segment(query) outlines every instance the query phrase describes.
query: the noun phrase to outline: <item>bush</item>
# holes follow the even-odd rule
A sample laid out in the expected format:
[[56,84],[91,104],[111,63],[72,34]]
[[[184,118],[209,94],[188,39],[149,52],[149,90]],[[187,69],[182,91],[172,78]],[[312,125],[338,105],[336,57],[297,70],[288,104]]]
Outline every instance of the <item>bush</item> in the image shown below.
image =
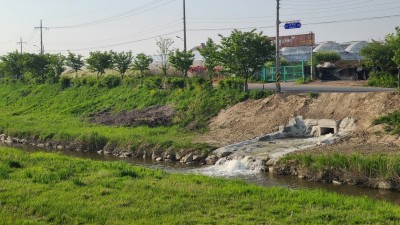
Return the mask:
[[379,117],[379,118],[374,120],[373,123],[374,125],[381,124],[385,124],[385,131],[390,132],[393,134],[400,134],[400,110],[398,110],[383,116]]
[[249,92],[249,97],[252,99],[256,99],[254,100],[265,98],[271,95],[272,95],[273,91],[265,90],[253,90]]
[[171,90],[178,89],[180,88],[181,89],[185,88],[186,84],[186,80],[188,79],[184,78],[169,78],[166,85],[168,87],[166,88]]
[[70,87],[71,83],[71,79],[72,78],[63,76],[62,78],[61,76],[60,82],[59,80],[61,87],[62,91],[63,90],[69,87]]
[[100,87],[106,87],[110,89],[117,87],[121,84],[121,78],[116,76],[108,75],[110,76],[101,77],[103,78],[98,79],[98,81],[97,85]]
[[219,89],[232,90],[243,90],[243,87],[244,83],[242,79],[234,78],[227,78],[220,80],[218,83],[218,87]]
[[88,134],[82,134],[79,138],[79,140],[78,140],[81,146],[82,150],[94,151],[102,149],[106,145],[108,141],[107,138],[101,135],[96,132],[92,132]]
[[393,88],[397,87],[397,82],[398,82],[395,77],[390,74],[386,72],[376,71],[374,71],[370,73],[370,77],[369,77],[367,85],[369,86],[382,87],[389,88]]

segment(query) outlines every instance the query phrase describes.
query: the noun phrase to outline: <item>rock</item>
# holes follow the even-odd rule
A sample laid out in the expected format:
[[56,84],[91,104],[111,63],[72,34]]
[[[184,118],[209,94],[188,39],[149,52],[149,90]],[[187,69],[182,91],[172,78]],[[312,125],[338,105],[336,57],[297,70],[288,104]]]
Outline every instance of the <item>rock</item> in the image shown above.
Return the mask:
[[215,155],[209,155],[206,159],[206,161],[205,159],[207,165],[216,165],[214,164],[218,161],[218,157]]
[[130,152],[124,152],[120,155],[123,155],[121,156],[125,158],[132,157],[132,153]]
[[26,145],[28,142],[28,140],[26,139],[22,139],[20,140],[22,144]]
[[274,159],[269,159],[268,161],[267,159],[266,166],[272,166],[276,165],[276,160]]
[[37,144],[37,147],[40,148],[44,148],[45,146],[45,144],[41,143]]
[[12,144],[13,142],[12,138],[9,136],[8,136],[6,140],[3,142],[7,144]]
[[169,160],[174,161],[175,160],[175,156],[172,154],[168,154],[165,158]]
[[7,135],[3,134],[0,134],[0,141],[3,142],[6,140]]
[[378,184],[378,188],[381,189],[389,190],[392,189],[392,186],[390,182],[386,181],[380,181]]
[[163,158],[162,157],[158,157],[157,156],[156,161],[161,162],[159,161],[163,161]]
[[152,155],[152,159],[156,159],[160,157],[162,157],[160,153],[156,152],[153,152]]
[[55,147],[59,150],[61,150],[65,148],[63,145],[58,145]]
[[341,185],[342,183],[340,181],[334,180],[331,182],[335,185]]
[[182,157],[182,155],[178,153],[175,154],[175,158],[178,162]]
[[98,154],[103,154],[104,151],[102,150],[97,151]]
[[193,153],[190,153],[185,156],[180,160],[182,163],[187,163],[185,164],[189,163],[192,163],[193,161]]

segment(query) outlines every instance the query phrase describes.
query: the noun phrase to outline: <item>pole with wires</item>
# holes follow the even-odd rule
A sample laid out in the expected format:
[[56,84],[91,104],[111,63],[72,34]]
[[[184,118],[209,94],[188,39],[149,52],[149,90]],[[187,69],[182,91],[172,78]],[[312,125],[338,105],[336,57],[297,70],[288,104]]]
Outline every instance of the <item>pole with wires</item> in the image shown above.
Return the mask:
[[20,52],[22,55],[23,51],[23,44],[25,44],[27,43],[22,41],[22,37],[20,37],[20,42],[18,42],[16,43],[20,45]]
[[276,63],[275,74],[276,86],[276,90],[279,94],[281,92],[280,77],[280,61],[279,56],[280,58],[279,49],[279,44],[280,40],[279,35],[279,31],[280,21],[279,16],[280,4],[280,0],[277,0],[276,13]]
[[[187,43],[186,28],[186,9],[185,0],[183,0],[183,17],[184,33],[184,51],[185,55],[187,51]],[[184,74],[185,77],[187,77],[187,73],[188,73],[187,69],[185,69]]]

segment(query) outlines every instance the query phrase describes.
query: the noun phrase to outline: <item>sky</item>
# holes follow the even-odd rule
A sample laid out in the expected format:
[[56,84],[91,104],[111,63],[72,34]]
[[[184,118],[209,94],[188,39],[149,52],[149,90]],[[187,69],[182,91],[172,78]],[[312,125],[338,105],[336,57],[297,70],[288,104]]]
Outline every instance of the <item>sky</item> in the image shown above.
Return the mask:
[[[160,37],[169,37],[174,41],[173,48],[183,49],[183,0],[30,0],[0,0],[0,56],[21,48],[18,43],[22,37],[23,52],[38,53],[40,50],[40,30],[34,28],[40,26],[40,20],[43,20],[43,40],[45,52],[67,54],[69,51],[86,56],[91,51],[132,51],[135,55],[142,52],[151,55],[156,55],[158,50],[156,39]],[[395,31],[395,27],[400,25],[400,0],[280,0],[280,21],[300,20],[303,26],[298,29],[286,30],[282,27],[279,35],[290,35],[314,32],[317,42],[331,41],[342,42],[366,40],[382,40],[387,34]],[[207,41],[208,37],[219,43],[219,35],[228,36],[234,28],[244,31],[255,29],[270,37],[275,36],[276,0],[186,0],[187,44],[189,49]]]

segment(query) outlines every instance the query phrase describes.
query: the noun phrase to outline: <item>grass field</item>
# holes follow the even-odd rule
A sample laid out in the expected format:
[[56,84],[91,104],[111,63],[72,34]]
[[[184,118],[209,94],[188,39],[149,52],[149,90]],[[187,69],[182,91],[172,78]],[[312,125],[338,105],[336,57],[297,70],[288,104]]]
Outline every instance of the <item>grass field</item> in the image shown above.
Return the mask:
[[48,153],[28,153],[10,148],[0,148],[0,224],[290,224],[400,224],[400,207],[389,203],[381,202],[363,197],[349,197],[323,191],[295,190],[284,188],[268,188],[247,184],[241,181],[226,180],[194,175],[170,174],[157,170],[151,170],[130,165],[124,162],[104,162],[79,159]]

